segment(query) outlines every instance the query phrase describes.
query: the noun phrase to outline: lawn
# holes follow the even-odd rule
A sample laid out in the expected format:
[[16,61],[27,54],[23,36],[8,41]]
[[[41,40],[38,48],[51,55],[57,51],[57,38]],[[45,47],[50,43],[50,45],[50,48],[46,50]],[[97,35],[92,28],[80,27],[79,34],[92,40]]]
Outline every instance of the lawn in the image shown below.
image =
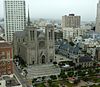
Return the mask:
[[63,80],[59,81],[59,84],[63,84],[69,87],[72,87],[77,85],[75,84],[69,83],[67,80],[61,81]]
[[[62,81],[63,80],[57,81],[51,81],[51,79],[48,83],[49,87],[59,87],[59,83],[62,87],[62,85],[67,85],[65,86],[72,87],[77,85],[70,83],[67,81],[66,80]],[[46,87],[44,83],[39,83],[41,84],[37,84],[36,87]]]
[[95,78],[97,77],[93,78],[92,78],[95,83],[99,83],[100,82],[100,78]]
[[39,83],[41,84],[37,84],[36,87],[47,87],[43,84],[45,83]]

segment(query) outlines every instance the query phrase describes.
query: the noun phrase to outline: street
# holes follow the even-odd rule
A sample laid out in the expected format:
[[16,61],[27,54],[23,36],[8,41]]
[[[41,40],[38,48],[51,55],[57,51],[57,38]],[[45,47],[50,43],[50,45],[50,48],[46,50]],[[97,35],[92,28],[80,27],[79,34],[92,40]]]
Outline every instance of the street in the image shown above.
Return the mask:
[[30,87],[29,83],[27,82],[26,78],[21,75],[16,65],[13,63],[14,68],[14,72],[16,76],[17,76],[23,87]]

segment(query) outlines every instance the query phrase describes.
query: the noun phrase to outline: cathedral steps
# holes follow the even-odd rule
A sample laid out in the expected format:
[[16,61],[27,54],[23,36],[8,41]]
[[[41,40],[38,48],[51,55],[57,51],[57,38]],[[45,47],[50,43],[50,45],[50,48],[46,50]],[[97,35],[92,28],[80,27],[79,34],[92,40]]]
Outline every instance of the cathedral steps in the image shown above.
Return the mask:
[[45,76],[56,75],[60,74],[60,68],[58,68],[51,64],[47,65],[44,65],[32,66],[27,69],[28,73],[27,77],[30,79],[34,79],[33,78]]

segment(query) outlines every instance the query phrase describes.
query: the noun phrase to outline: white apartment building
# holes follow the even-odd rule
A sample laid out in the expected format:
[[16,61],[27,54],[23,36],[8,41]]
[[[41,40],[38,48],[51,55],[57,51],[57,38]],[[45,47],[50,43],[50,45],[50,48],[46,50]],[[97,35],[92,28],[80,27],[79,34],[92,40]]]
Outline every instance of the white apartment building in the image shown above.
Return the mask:
[[5,15],[4,22],[5,20],[5,37],[6,41],[11,42],[12,42],[13,38],[13,33],[14,35],[15,31],[21,31],[25,29],[26,21],[25,5],[25,0],[4,0]]
[[4,79],[0,78],[0,87],[6,87],[6,81]]
[[76,16],[73,14],[69,14],[69,16],[66,15],[62,16],[62,28],[68,27],[73,28],[79,28],[80,26],[80,16]]
[[85,34],[87,31],[87,29],[77,28],[63,28],[63,39],[69,39],[67,40],[71,39],[75,39],[75,37],[81,36],[85,35]]
[[13,75],[8,76],[10,75],[4,75],[1,77],[0,78],[0,87],[23,87],[21,82],[20,82],[18,78],[15,74]]

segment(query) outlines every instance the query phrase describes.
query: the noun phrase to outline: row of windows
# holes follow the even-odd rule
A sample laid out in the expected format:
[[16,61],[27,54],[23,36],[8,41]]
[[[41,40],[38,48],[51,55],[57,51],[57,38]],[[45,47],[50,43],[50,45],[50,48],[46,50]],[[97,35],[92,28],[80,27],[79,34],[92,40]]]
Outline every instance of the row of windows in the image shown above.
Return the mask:
[[5,4],[22,4],[26,2],[23,1],[5,1]]
[[25,39],[17,39],[18,42],[22,42],[21,41],[25,42]]
[[89,63],[80,63],[84,66],[93,65],[93,63],[91,62],[87,62]]
[[20,14],[24,14],[24,12],[25,14],[24,9],[9,9],[5,11],[7,12],[5,13],[10,14],[15,14],[13,15]]
[[15,24],[13,23],[17,24],[15,23],[20,24],[20,22],[23,23],[24,21],[24,19],[20,18],[16,18],[14,19],[10,18],[6,18],[9,19],[5,21],[8,21],[8,24]]
[[[5,58],[6,52],[2,52],[1,55],[4,60]],[[10,58],[10,51],[7,51],[7,58],[11,59]]]
[[34,31],[30,31],[30,39],[33,40],[34,40]]
[[51,39],[52,41],[53,37],[53,31],[52,29],[49,33],[49,41]]
[[3,61],[1,62],[0,63],[0,67],[2,65],[11,64],[11,62],[9,61]]
[[[11,26],[15,27],[21,26],[22,28],[23,24],[24,23],[18,23],[17,21],[16,25],[11,23],[8,23],[8,27],[12,28],[11,27]],[[13,25],[14,25],[15,26],[13,26]]]
[[21,5],[16,6],[16,5],[12,6],[5,6],[6,9],[14,9],[12,10],[17,9],[25,9],[25,6]]
[[9,70],[10,71],[5,72],[7,71],[0,72],[0,75],[4,75],[11,74],[13,72]]
[[22,14],[18,15],[20,14],[15,15],[14,13],[14,15],[10,14],[8,14],[7,13],[6,18],[9,17],[11,17],[11,19],[16,19],[14,18],[19,19],[17,18],[24,19],[25,17],[26,16]]

